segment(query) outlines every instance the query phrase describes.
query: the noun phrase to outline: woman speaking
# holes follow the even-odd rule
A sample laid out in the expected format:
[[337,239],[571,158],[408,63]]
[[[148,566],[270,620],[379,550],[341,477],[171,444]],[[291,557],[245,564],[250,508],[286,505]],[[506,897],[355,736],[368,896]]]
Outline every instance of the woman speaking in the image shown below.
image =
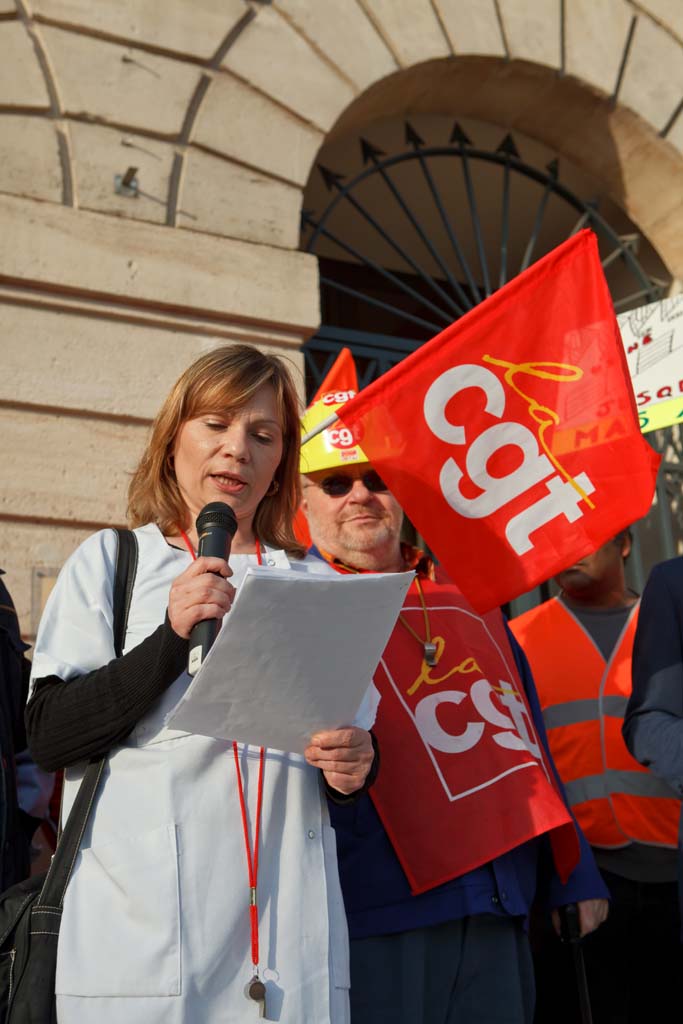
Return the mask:
[[[303,756],[201,737],[167,727],[165,721],[187,687],[188,639],[196,622],[225,616],[249,564],[320,572],[321,562],[306,558],[290,529],[298,502],[299,420],[296,393],[287,370],[278,359],[245,345],[219,348],[197,360],[178,380],[156,419],[149,443],[130,484],[128,513],[140,550],[123,656],[115,658],[112,633],[112,597],[117,538],[109,529],[88,538],[65,564],[43,614],[33,660],[33,694],[26,713],[30,743],[37,762],[50,771],[65,766],[64,815],[71,805],[87,760],[107,755],[107,766],[66,895],[59,941],[56,986],[58,1024],[239,1024],[259,1018],[265,993],[266,1018],[286,1024],[337,1024],[348,1020],[348,965],[346,927],[324,791],[343,801],[364,788],[374,759],[370,734],[357,726],[316,735]],[[196,517],[207,502],[229,503],[238,521],[228,560],[197,556]],[[258,887],[258,914],[249,915],[251,885]]]

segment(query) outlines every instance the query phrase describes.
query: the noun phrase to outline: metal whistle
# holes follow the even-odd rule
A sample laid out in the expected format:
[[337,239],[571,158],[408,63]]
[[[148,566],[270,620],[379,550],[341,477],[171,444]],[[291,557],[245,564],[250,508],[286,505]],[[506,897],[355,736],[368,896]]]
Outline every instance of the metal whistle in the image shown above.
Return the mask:
[[425,641],[423,645],[424,651],[424,661],[428,667],[435,667],[437,663],[437,648],[435,643],[430,641]]
[[250,1000],[256,1003],[259,1008],[259,1017],[264,1020],[266,1011],[265,1007],[266,995],[266,987],[263,981],[255,974],[245,987],[245,996]]

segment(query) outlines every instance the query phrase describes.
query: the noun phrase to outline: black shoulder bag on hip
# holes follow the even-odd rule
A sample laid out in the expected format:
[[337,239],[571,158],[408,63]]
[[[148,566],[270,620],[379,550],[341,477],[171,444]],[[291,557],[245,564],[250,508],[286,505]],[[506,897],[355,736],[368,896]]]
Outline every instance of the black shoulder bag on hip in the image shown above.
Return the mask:
[[[89,762],[47,873],[30,877],[0,894],[0,1024],[56,1024],[55,982],[58,940],[64,896],[90,814],[106,759]],[[118,547],[113,597],[113,630],[116,655],[121,657],[137,563],[137,540],[131,531],[117,529]]]

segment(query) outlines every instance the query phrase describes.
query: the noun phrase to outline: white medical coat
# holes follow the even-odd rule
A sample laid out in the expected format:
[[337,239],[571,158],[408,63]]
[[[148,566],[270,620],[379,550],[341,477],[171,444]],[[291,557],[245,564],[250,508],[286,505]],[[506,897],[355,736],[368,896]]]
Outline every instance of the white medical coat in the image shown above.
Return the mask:
[[[56,985],[59,1024],[239,1024],[259,1018],[257,1006],[245,997],[244,988],[252,975],[247,867],[232,744],[167,728],[163,722],[191,680],[184,672],[142,719],[125,742],[112,751],[67,892],[59,940]],[[260,957],[267,993],[268,1018],[286,1024],[341,1024],[348,1020],[348,937],[336,862],[336,846],[318,773],[297,754],[266,751],[258,885]],[[116,552],[116,534],[105,530],[89,538],[65,564],[46,608],[36,642],[33,678],[55,675],[67,680],[98,668],[114,657],[112,634],[112,584]],[[170,584],[190,563],[190,553],[169,546],[155,525],[138,528],[139,560],[124,651],[150,635],[164,619]],[[252,842],[259,760],[257,747],[239,746]],[[283,552],[266,551],[265,564],[323,573],[329,569],[316,558],[290,563]],[[82,775],[81,767],[66,772],[64,814],[68,813]],[[256,555],[230,556],[236,586]],[[356,724],[371,725],[371,698]]]

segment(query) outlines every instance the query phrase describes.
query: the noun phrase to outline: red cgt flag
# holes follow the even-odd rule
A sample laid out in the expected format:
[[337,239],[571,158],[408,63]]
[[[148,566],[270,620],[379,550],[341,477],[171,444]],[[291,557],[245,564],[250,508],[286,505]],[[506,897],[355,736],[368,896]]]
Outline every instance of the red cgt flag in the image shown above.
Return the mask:
[[357,372],[353,356],[349,347],[344,347],[340,351],[332,366],[309,404],[312,405],[326,394],[339,391],[358,391],[358,385]]
[[523,593],[579,559],[647,512],[652,501],[659,458],[641,436],[632,389],[613,307],[600,262],[595,235],[587,229],[569,239],[383,376],[338,412],[430,547],[477,611],[485,612]]

